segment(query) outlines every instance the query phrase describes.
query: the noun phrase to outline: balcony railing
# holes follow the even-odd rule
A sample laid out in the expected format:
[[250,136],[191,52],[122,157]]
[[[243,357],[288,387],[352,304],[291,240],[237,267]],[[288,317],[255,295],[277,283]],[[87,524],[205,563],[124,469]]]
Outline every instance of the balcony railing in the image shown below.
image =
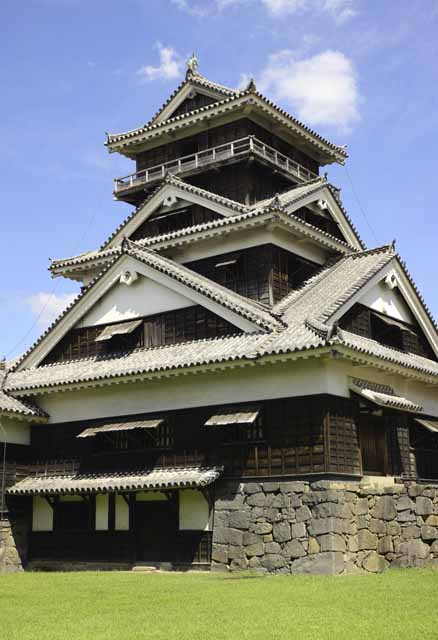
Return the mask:
[[168,173],[179,175],[186,173],[190,173],[225,160],[254,155],[268,162],[300,182],[307,181],[319,177],[315,173],[268,145],[263,143],[253,136],[249,136],[244,138],[220,145],[216,147],[207,149],[163,163],[123,177],[116,178],[114,192],[117,194],[162,179]]

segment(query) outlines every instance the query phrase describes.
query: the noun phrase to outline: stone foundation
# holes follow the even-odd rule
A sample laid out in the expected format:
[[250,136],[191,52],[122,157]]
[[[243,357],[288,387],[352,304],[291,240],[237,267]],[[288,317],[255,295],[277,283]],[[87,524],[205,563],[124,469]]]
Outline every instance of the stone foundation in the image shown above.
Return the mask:
[[215,504],[212,558],[212,571],[237,571],[252,569],[262,573],[324,574],[380,573],[390,566],[403,567],[419,567],[438,559],[438,487],[413,484],[385,486],[361,486],[357,483],[345,483],[322,480],[314,482],[295,481],[233,484],[225,483],[219,487]]
[[15,523],[11,523],[9,519],[4,518],[0,520],[0,573],[5,573],[22,571],[24,566],[27,553],[27,527],[23,524]]

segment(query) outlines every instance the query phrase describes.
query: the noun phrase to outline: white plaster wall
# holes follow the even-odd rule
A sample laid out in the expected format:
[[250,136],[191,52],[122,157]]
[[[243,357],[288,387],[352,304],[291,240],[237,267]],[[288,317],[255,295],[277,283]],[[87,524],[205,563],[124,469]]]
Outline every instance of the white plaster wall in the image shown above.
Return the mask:
[[148,491],[146,492],[140,492],[136,493],[136,502],[161,501],[166,501],[167,499],[166,495],[160,492],[156,491]]
[[131,319],[186,307],[194,305],[193,301],[146,277],[140,276],[134,283],[129,286],[117,282],[95,305],[80,321],[76,326],[92,326]]
[[100,531],[108,531],[109,504],[109,494],[97,494],[96,497],[95,530]]
[[20,444],[21,445],[30,445],[30,425],[27,423],[4,417],[0,417],[0,443]]
[[413,316],[408,306],[395,291],[389,289],[383,282],[379,282],[376,286],[366,293],[359,301],[362,304],[371,308],[380,313],[384,313],[393,318],[407,322],[413,322]]
[[32,530],[35,532],[42,531],[53,531],[53,509],[45,499],[34,495],[33,500]]
[[196,260],[267,244],[273,244],[321,265],[325,262],[328,252],[318,245],[310,242],[304,242],[291,233],[279,228],[268,230],[264,228],[255,228],[236,232],[230,235],[203,241],[199,243],[194,243],[178,248],[167,249],[166,255],[180,263],[185,263]]
[[125,499],[120,495],[116,495],[115,502],[115,529],[118,531],[129,531],[129,507]]
[[133,384],[124,384],[94,389],[74,391],[41,396],[38,400],[39,405],[48,412],[52,423],[116,416],[133,415],[144,412],[151,412],[228,403],[307,395],[329,392],[335,393],[339,385],[343,390],[342,381],[327,378],[327,367],[322,360],[316,359],[228,370],[215,373],[204,373],[175,378],[150,380]]
[[201,492],[196,490],[188,489],[179,492],[179,530],[200,530],[205,531],[210,529],[210,519],[209,506],[207,501]]

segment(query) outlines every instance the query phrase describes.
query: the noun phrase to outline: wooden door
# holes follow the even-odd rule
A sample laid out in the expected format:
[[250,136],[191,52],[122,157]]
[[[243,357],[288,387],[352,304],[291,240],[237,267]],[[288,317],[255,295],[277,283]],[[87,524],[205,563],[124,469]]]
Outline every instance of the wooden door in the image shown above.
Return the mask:
[[178,525],[177,512],[174,504],[167,500],[165,501],[135,502],[135,532],[137,548],[137,559],[143,561],[172,561]]
[[384,475],[387,471],[386,429],[382,418],[369,415],[363,415],[360,420],[360,442],[362,461],[362,469],[364,475]]

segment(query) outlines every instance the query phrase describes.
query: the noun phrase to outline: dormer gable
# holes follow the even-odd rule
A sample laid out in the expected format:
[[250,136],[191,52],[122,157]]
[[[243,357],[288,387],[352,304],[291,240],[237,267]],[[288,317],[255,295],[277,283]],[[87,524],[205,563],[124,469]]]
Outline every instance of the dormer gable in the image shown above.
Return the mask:
[[438,361],[438,335],[434,324],[406,273],[398,261],[394,259],[387,267],[374,278],[336,314],[336,320],[342,329],[376,341],[383,345],[408,353],[412,353],[433,360]]
[[[69,331],[81,327],[88,315],[88,321],[100,326],[116,318],[125,321],[137,320],[144,311],[157,311],[157,306],[179,308],[200,305],[210,313],[220,317],[243,332],[254,332],[265,331],[282,326],[280,321],[273,316],[265,306],[245,298],[153,252],[128,241],[125,241],[117,256],[98,278],[88,286],[76,300],[22,358],[16,367],[20,369],[38,366],[46,359],[54,348]],[[134,286],[138,290],[133,294],[127,294],[122,288]],[[154,305],[147,306],[154,300]],[[170,289],[170,293],[163,290]]]

